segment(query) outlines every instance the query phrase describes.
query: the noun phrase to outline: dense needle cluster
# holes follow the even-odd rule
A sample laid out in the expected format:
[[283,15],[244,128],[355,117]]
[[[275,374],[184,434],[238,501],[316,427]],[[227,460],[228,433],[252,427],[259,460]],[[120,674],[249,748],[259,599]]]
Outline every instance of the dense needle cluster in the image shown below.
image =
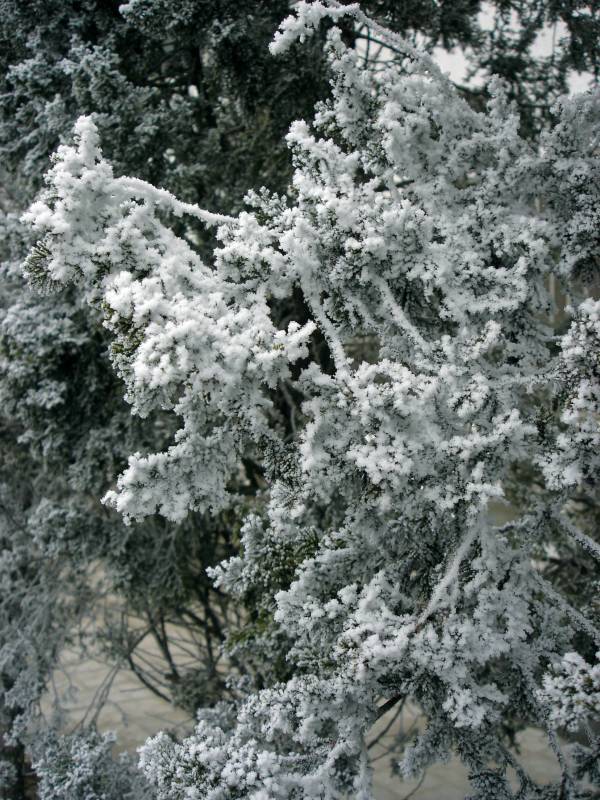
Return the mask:
[[[469,767],[475,798],[546,797],[506,747],[503,727],[508,717],[546,727],[563,769],[562,797],[583,797],[551,729],[598,705],[597,679],[589,678],[583,700],[575,684],[598,670],[571,652],[575,643],[591,654],[600,637],[591,609],[574,608],[547,580],[534,555],[547,538],[570,540],[597,558],[600,548],[573,516],[574,495],[582,485],[592,492],[598,478],[598,302],[586,296],[585,279],[597,265],[600,100],[593,92],[560,103],[556,124],[535,147],[520,136],[518,116],[497,82],[485,112],[475,111],[427,57],[350,6],[301,2],[273,41],[274,52],[295,46],[323,22],[349,17],[384,40],[392,57],[374,70],[332,25],[326,39],[332,95],[318,106],[312,123],[295,122],[287,136],[295,171],[287,197],[265,192],[248,195],[249,209],[232,218],[211,214],[141,180],[117,176],[102,155],[95,125],[89,117],[77,121],[74,145],[60,146],[43,195],[26,214],[41,240],[28,264],[31,277],[79,286],[113,335],[112,358],[136,414],[165,409],[179,420],[172,445],[160,452],[135,455],[105,500],[130,520],[156,512],[178,522],[191,510],[216,514],[240,504],[240,469],[248,460],[260,468],[263,486],[243,522],[240,553],[211,572],[217,586],[236,596],[258,598],[261,621],[249,634],[250,646],[268,661],[276,647],[285,647],[288,673],[233,704],[201,710],[195,733],[179,743],[160,733],[143,747],[140,764],[162,798],[322,798],[371,796],[366,737],[381,708],[409,695],[426,713],[427,729],[397,757],[407,777],[456,750]],[[218,246],[206,265],[176,219],[189,217],[217,227]],[[571,298],[565,335],[556,337],[557,281]],[[537,474],[539,490],[519,494],[519,469]],[[509,766],[516,768],[520,787],[514,795],[505,775]],[[509,522],[499,521],[510,498]]]

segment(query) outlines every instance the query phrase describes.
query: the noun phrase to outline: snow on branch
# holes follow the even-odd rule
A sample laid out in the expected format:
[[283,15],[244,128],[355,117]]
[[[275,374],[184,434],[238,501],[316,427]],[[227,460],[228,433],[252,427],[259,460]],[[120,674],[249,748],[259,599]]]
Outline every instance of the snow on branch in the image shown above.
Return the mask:
[[[202,711],[196,732],[179,743],[159,734],[142,749],[142,767],[163,798],[335,798],[347,793],[369,795],[364,741],[383,699],[407,694],[422,706],[430,727],[405,754],[401,767],[407,773],[459,749],[474,775],[492,760],[505,769],[501,719],[511,708],[533,723],[541,721],[536,705],[529,702],[531,680],[568,649],[577,627],[594,636],[596,628],[541,577],[531,552],[540,535],[533,494],[519,494],[517,467],[542,468],[554,503],[565,504],[571,485],[596,479],[598,426],[597,303],[582,300],[558,349],[551,328],[550,278],[575,284],[582,259],[590,263],[598,216],[591,189],[579,197],[572,175],[599,175],[593,120],[599,121],[597,98],[593,94],[562,103],[542,151],[520,137],[518,117],[495,82],[486,111],[475,112],[426,57],[367,19],[356,5],[300,2],[278,32],[271,50],[280,52],[321,25],[347,15],[391,40],[403,55],[372,71],[332,26],[325,43],[331,74],[331,96],[317,107],[313,121],[295,123],[287,136],[295,171],[287,197],[250,192],[247,210],[234,219],[209,214],[132,178],[116,178],[101,153],[92,120],[79,120],[74,145],[60,147],[43,195],[26,216],[42,238],[33,266],[56,282],[75,282],[102,311],[114,338],[112,357],[138,414],[157,407],[176,414],[181,426],[166,452],[134,456],[107,499],[129,518],[157,512],[181,520],[190,508],[217,511],[241,500],[236,490],[249,458],[259,465],[265,482],[240,532],[242,553],[212,571],[221,588],[257,599],[260,611],[249,650],[266,652],[285,636],[290,676],[248,695],[238,706]],[[183,215],[217,226],[218,244],[207,266],[172,217]],[[507,529],[496,522],[496,508],[512,492],[520,522]],[[548,423],[548,397],[561,407],[558,418]]]

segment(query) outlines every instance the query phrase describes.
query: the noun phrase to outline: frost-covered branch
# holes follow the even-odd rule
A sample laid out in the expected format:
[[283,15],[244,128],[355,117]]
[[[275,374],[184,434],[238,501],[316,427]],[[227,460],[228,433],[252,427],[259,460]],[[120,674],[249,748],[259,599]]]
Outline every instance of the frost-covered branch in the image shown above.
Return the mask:
[[[130,519],[157,512],[179,521],[192,509],[214,513],[240,505],[238,476],[250,457],[265,477],[240,530],[242,552],[210,572],[218,588],[255,603],[248,630],[230,638],[231,651],[261,664],[267,679],[238,704],[201,710],[197,731],[179,743],[160,733],[142,749],[141,766],[162,798],[337,798],[346,793],[368,798],[370,777],[365,741],[383,699],[408,695],[423,708],[429,728],[400,756],[403,774],[415,774],[456,749],[470,769],[478,798],[490,798],[489,781],[507,791],[503,720],[513,714],[535,725],[545,720],[530,691],[551,662],[568,652],[578,627],[590,638],[597,627],[542,577],[532,555],[541,527],[536,497],[521,497],[514,509],[518,522],[507,528],[498,525],[494,506],[515,490],[515,471],[522,463],[543,470],[553,505],[566,504],[571,486],[597,480],[597,302],[581,300],[557,351],[553,339],[550,276],[575,288],[582,267],[597,257],[597,190],[577,193],[583,176],[598,176],[598,96],[591,94],[562,103],[541,151],[520,136],[518,116],[495,81],[486,111],[475,112],[426,56],[365,17],[357,6],[301,2],[275,38],[276,53],[311,34],[326,18],[334,23],[349,14],[405,55],[374,71],[345,43],[335,23],[326,36],[332,96],[318,106],[312,123],[295,122],[287,136],[295,171],[287,198],[264,192],[247,195],[248,209],[234,219],[213,217],[131,178],[116,178],[100,151],[92,120],[79,121],[73,144],[59,149],[45,192],[27,216],[43,242],[28,266],[58,283],[75,283],[102,313],[114,339],[112,358],[138,415],[159,408],[176,416],[179,427],[168,450],[134,455],[107,500]],[[171,213],[218,223],[218,243],[209,266],[169,221]],[[351,356],[357,335],[372,344],[360,359]],[[564,786],[574,785],[564,764]],[[593,549],[583,531],[577,542]]]

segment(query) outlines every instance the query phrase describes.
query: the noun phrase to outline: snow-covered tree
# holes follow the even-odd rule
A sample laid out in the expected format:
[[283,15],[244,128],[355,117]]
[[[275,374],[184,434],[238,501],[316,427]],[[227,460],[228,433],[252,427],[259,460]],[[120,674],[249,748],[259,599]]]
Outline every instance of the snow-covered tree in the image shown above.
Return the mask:
[[[294,122],[287,136],[295,173],[286,195],[263,191],[247,195],[248,209],[233,217],[212,213],[138,178],[118,177],[102,154],[96,124],[87,116],[76,122],[74,144],[59,147],[43,194],[25,216],[40,238],[25,264],[32,281],[76,286],[112,334],[111,358],[136,415],[168,414],[178,429],[165,449],[135,453],[105,501],[132,522],[156,512],[177,523],[191,512],[214,516],[243,510],[242,552],[211,571],[215,584],[254,610],[229,642],[231,656],[255,665],[263,685],[239,681],[243,699],[200,711],[196,732],[179,743],[160,733],[142,749],[141,766],[162,798],[371,797],[367,734],[378,717],[408,695],[427,716],[427,729],[398,754],[400,772],[410,776],[456,751],[469,768],[475,798],[585,797],[555,738],[587,657],[592,660],[600,637],[597,605],[589,585],[567,594],[546,566],[551,555],[578,549],[591,559],[590,586],[600,549],[591,526],[597,513],[599,301],[592,299],[598,264],[599,93],[559,101],[553,124],[535,145],[523,138],[518,114],[500,81],[493,82],[485,111],[468,103],[428,56],[364,15],[358,6],[300,2],[275,37],[273,52],[286,52],[330,22],[325,48],[331,75],[331,97],[318,105],[312,124]],[[564,772],[560,786],[539,788],[507,746],[506,731],[523,723],[544,726]],[[345,41],[348,22],[386,44],[385,59],[373,61]],[[199,255],[193,226],[200,222],[216,230],[217,244],[209,260]],[[593,742],[579,762],[594,776]],[[243,473],[260,476],[248,503]],[[598,709],[598,689],[590,684],[585,708]],[[498,522],[498,510],[510,500],[510,520]],[[515,768],[520,788],[512,789],[505,773]],[[524,491],[523,474],[534,476]]]
[[135,768],[132,757],[123,754],[117,762],[112,758],[111,749],[114,743],[114,735],[91,733],[86,736],[78,735],[51,737],[44,744],[41,758],[33,765],[39,781],[38,794],[40,800],[152,800],[152,791]]

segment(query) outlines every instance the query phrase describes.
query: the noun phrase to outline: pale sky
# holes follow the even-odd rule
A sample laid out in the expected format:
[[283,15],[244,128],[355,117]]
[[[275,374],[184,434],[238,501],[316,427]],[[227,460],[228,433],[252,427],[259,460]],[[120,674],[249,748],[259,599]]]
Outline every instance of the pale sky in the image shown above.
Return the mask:
[[[463,52],[457,47],[451,53],[440,47],[434,50],[435,59],[443,71],[448,73],[453,81],[463,83],[465,79],[467,62]],[[552,53],[553,43],[559,41],[566,31],[566,26],[562,23],[558,23],[554,26],[544,29],[538,36],[533,52],[539,55],[548,55]],[[570,76],[569,83],[570,93],[582,92],[589,88],[593,77],[590,73],[574,74]],[[479,22],[484,29],[491,27],[492,15],[487,4],[483,4],[483,9],[479,16]]]

